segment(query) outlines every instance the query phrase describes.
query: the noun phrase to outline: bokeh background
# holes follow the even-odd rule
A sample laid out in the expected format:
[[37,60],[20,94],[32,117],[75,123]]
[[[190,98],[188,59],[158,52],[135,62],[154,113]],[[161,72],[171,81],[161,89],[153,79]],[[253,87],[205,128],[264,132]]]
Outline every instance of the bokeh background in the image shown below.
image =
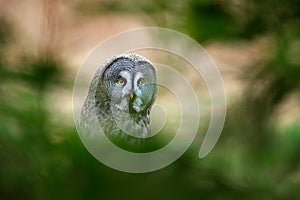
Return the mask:
[[[179,1],[157,0],[125,0],[64,0],[0,0],[0,199],[206,199],[300,199],[300,0],[283,1],[279,0],[252,1],[242,0],[193,0]],[[141,28],[147,26],[159,26],[177,30],[190,36],[201,43],[219,67],[224,80],[228,101],[227,116],[223,132],[217,144],[211,153],[202,160],[197,157],[202,137],[197,138],[187,152],[178,160],[166,168],[151,173],[141,174],[133,174],[123,173],[106,167],[90,155],[81,142],[77,134],[72,117],[72,88],[76,73],[84,59],[97,44],[114,34],[133,28]]]

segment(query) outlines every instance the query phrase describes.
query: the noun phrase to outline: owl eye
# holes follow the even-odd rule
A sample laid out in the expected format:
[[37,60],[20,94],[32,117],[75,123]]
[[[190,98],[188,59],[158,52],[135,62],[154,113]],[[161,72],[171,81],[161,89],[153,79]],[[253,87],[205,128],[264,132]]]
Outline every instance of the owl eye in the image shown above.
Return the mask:
[[118,84],[122,86],[126,83],[126,80],[123,78],[121,77],[117,79],[116,82]]
[[140,86],[144,83],[144,79],[146,78],[141,78],[137,81],[137,85]]

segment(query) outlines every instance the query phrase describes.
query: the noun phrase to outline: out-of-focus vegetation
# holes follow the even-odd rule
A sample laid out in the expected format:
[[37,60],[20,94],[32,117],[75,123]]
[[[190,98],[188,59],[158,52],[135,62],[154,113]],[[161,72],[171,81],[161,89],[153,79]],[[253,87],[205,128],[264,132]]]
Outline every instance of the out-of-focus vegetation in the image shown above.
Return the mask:
[[290,199],[300,199],[300,124],[297,118],[291,115],[291,123],[279,126],[281,118],[277,110],[291,98],[296,99],[297,104],[287,105],[288,112],[299,111],[300,93],[300,0],[281,1],[277,0],[256,1],[198,1],[194,0],[184,1],[147,0],[131,1],[84,1],[73,6],[78,13],[89,15],[101,14],[104,18],[106,13],[130,13],[136,16],[142,16],[149,25],[158,25],[176,29],[189,35],[202,43],[252,41],[260,37],[267,37],[268,43],[263,60],[239,75],[246,82],[247,86],[241,98],[230,104],[227,111],[228,115],[220,140],[211,154],[203,160],[197,159],[197,151],[200,146],[199,138],[191,148],[178,161],[163,169],[152,173],[142,174],[129,174],[118,172],[101,164],[88,153],[80,141],[73,124],[64,124],[64,119],[54,120],[57,116],[50,112],[51,106],[61,100],[57,97],[55,102],[48,100],[49,93],[59,87],[71,88],[72,80],[66,80],[63,60],[52,52],[45,52],[29,55],[27,51],[12,62],[6,56],[6,47],[15,42],[15,30],[4,17],[0,17],[0,195],[0,199],[106,199],[122,198],[127,199]]

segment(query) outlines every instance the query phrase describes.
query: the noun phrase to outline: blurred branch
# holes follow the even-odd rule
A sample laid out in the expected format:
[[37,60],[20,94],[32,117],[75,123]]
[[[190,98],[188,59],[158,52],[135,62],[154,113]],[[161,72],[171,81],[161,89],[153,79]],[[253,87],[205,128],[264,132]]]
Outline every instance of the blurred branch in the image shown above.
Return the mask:
[[40,45],[41,43],[40,52],[44,52],[47,55],[51,55],[56,54],[58,49],[56,45],[57,45],[57,34],[58,28],[57,30],[58,22],[58,11],[59,7],[58,6],[58,0],[43,0],[43,4],[44,12],[43,11],[44,18],[42,22],[41,40]]

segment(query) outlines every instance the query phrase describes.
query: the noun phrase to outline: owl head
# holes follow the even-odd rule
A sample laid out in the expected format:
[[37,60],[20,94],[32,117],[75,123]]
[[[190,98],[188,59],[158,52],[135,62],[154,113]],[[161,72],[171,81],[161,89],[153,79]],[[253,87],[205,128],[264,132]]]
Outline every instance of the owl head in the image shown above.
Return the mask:
[[134,54],[124,55],[118,57],[114,59],[112,63],[106,68],[100,81],[105,92],[108,97],[112,102],[115,108],[133,114],[138,113],[149,112],[148,109],[150,109],[153,102],[155,98],[157,88],[156,87],[156,75],[155,70],[153,66],[149,61],[142,57]]
[[139,55],[133,54],[121,54],[123,55],[116,56],[110,59],[100,67],[100,73],[96,73],[94,79],[98,79],[97,88],[95,97],[96,101],[96,105],[100,122],[108,134],[113,134],[119,130],[133,136],[144,137],[147,135],[149,123],[150,111],[156,97],[157,89],[155,69],[149,60]]

